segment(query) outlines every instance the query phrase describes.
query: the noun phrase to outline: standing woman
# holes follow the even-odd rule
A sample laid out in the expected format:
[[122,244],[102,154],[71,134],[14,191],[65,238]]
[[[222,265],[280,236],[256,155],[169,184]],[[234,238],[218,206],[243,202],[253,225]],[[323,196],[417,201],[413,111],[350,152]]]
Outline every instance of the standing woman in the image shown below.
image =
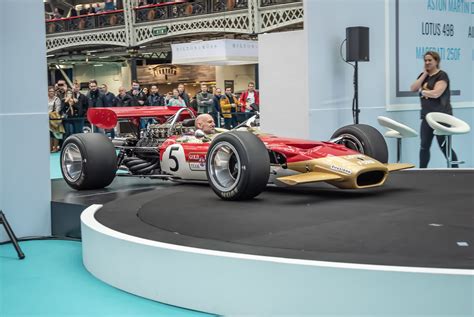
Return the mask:
[[54,87],[50,86],[48,89],[48,108],[49,118],[50,140],[50,152],[59,152],[59,142],[62,138],[64,131],[64,127],[63,127],[60,113],[61,111],[61,102],[60,98],[56,96]]
[[[452,115],[452,107],[450,101],[450,84],[448,74],[440,69],[440,57],[438,53],[433,51],[429,51],[424,54],[424,69],[415,82],[411,86],[411,90],[419,92],[421,104],[421,120],[420,135],[421,140],[420,149],[420,168],[427,168],[430,158],[430,148],[434,135],[433,130],[428,124],[426,120],[426,115],[431,112],[440,112]],[[444,136],[436,136],[439,146],[446,157],[446,147]],[[452,155],[452,159],[457,162],[457,155],[453,150]],[[452,167],[459,167],[453,163]]]
[[174,88],[172,93],[174,94],[170,97],[170,98],[167,103],[167,106],[171,106],[186,107],[186,104],[184,100],[180,97],[178,89]]
[[83,113],[82,105],[79,100],[75,98],[72,91],[67,91],[65,98],[62,105],[62,109],[61,113],[63,118],[63,124],[65,129],[65,133],[64,140],[68,137],[73,134],[80,133],[82,132],[82,127],[84,124],[84,118],[82,117]]

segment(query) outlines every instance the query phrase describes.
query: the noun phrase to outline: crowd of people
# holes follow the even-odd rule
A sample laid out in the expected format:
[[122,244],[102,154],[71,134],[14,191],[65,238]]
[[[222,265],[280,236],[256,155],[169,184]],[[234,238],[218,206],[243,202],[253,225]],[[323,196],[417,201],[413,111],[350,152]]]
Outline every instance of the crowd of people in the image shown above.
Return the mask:
[[[54,8],[53,12],[48,13],[46,17],[48,19],[59,19],[67,17],[72,17],[86,15],[90,15],[102,13],[110,11],[119,10],[123,9],[123,1],[105,0],[104,2],[100,2],[89,4],[77,5],[70,8],[69,12],[65,12],[58,8]],[[164,3],[171,3],[176,1],[174,0],[141,0],[137,2],[137,7],[139,7]],[[188,1],[192,3],[192,0]]]
[[[114,10],[119,9],[113,0],[105,0],[105,3],[87,4],[74,6],[68,11],[70,12],[65,12],[60,9],[55,7],[52,13],[46,15],[46,19],[59,19],[67,17],[72,17],[86,15],[90,15],[97,14]],[[118,6],[123,9],[123,5]]]
[[[158,106],[172,106],[193,108],[199,114],[210,114],[219,126],[222,120],[225,129],[231,129],[252,115],[253,112],[258,111],[260,102],[259,94],[253,82],[248,82],[248,88],[239,97],[234,94],[231,88],[226,88],[223,94],[221,87],[209,87],[206,83],[201,84],[201,89],[194,97],[187,93],[184,84],[180,84],[171,91],[161,95],[158,85],[143,88],[138,81],[132,81],[130,89],[127,91],[125,87],[119,87],[117,95],[109,91],[108,86],[104,84],[98,85],[97,80],[90,80],[88,90],[85,94],[81,92],[79,83],[74,83],[72,87],[68,87],[66,81],[61,79],[53,86],[48,87],[48,108],[50,120],[50,144],[51,152],[59,151],[62,141],[72,134],[83,132],[87,110],[96,107]],[[114,133],[112,129],[109,133],[114,137]],[[143,121],[141,129],[147,124]]]

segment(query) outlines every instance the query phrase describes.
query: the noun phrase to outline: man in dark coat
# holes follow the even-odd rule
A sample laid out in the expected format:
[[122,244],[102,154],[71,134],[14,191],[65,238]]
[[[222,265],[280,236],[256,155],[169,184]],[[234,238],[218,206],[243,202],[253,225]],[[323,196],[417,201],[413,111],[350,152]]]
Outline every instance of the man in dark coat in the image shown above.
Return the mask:
[[[88,108],[103,107],[105,106],[105,102],[104,95],[99,91],[96,80],[91,80],[89,83],[89,91],[86,96],[88,101]],[[104,132],[100,129],[95,126],[94,127],[94,132]]]
[[147,99],[145,94],[140,90],[140,85],[138,81],[134,80],[133,82],[132,80],[132,88],[131,90],[127,92],[130,96],[132,99],[130,103],[130,106],[142,106],[145,104],[146,100]]
[[89,83],[89,91],[86,96],[87,96],[88,102],[88,108],[103,107],[105,106],[105,99],[103,94],[99,91],[96,80],[91,80]]
[[117,107],[127,107],[130,105],[131,99],[130,95],[128,95],[124,87],[119,87],[119,92],[116,98],[117,103],[116,104]]
[[146,101],[145,105],[150,106],[164,106],[164,97],[160,94],[159,93],[159,88],[156,86],[158,85],[152,85],[151,88],[151,92]]
[[108,91],[108,87],[106,84],[102,84],[100,88],[100,91],[103,95],[104,93],[105,107],[115,107],[117,102],[116,99],[115,95],[111,92]]

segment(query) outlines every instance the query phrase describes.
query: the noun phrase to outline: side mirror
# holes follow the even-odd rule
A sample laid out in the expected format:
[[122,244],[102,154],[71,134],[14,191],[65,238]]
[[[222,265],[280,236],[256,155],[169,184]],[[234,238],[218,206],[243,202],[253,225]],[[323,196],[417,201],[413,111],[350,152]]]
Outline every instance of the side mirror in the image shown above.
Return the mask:
[[199,139],[204,138],[206,136],[204,132],[200,129],[198,129],[194,132],[194,136]]

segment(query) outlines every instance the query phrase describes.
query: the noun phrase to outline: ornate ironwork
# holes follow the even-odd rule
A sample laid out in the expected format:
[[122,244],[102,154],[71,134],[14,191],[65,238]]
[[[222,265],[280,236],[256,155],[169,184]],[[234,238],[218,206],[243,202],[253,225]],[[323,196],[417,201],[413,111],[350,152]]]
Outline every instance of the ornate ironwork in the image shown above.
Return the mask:
[[209,14],[243,9],[247,9],[247,0],[196,0],[192,2],[167,3],[134,8],[135,14],[135,19],[136,23],[141,23],[153,21],[159,21],[171,19],[191,17],[205,14]]
[[46,44],[48,53],[64,48],[77,46],[94,45],[103,45],[105,44],[121,46],[128,46],[126,39],[125,29],[123,27],[116,29],[109,28],[106,30],[101,30],[101,32],[92,31],[86,32],[82,32],[70,34],[62,34],[59,36],[51,37],[47,37]]
[[94,15],[81,16],[67,19],[50,20],[46,22],[47,34],[47,51],[52,52],[59,49],[76,46],[105,44],[132,47],[154,41],[179,35],[206,33],[229,33],[252,34],[262,33],[303,22],[303,6],[301,0],[209,0],[179,1],[157,5],[136,7],[136,0],[124,0],[124,10],[120,10]]
[[264,8],[261,8],[259,12],[260,16],[260,28],[259,32],[261,33],[300,23],[303,23],[304,18],[304,14],[303,5],[301,1],[296,3],[287,4],[276,6],[268,6]]
[[52,34],[71,31],[75,31],[88,30],[97,28],[101,28],[119,26],[125,24],[124,14],[123,10],[117,10],[119,11],[108,12],[100,14],[90,15],[59,19],[55,19],[46,21],[46,34]]
[[[135,45],[139,45],[159,39],[180,35],[194,33],[202,33],[225,32],[240,33],[249,34],[249,19],[246,11],[236,11],[225,15],[208,17],[202,16],[191,19],[169,20],[159,23],[140,25],[135,25],[135,35],[136,41]],[[167,33],[163,35],[157,35],[153,34],[153,29],[159,27],[167,27]]]
[[260,5],[261,7],[277,5],[283,4],[292,3],[302,2],[302,0],[260,0]]

